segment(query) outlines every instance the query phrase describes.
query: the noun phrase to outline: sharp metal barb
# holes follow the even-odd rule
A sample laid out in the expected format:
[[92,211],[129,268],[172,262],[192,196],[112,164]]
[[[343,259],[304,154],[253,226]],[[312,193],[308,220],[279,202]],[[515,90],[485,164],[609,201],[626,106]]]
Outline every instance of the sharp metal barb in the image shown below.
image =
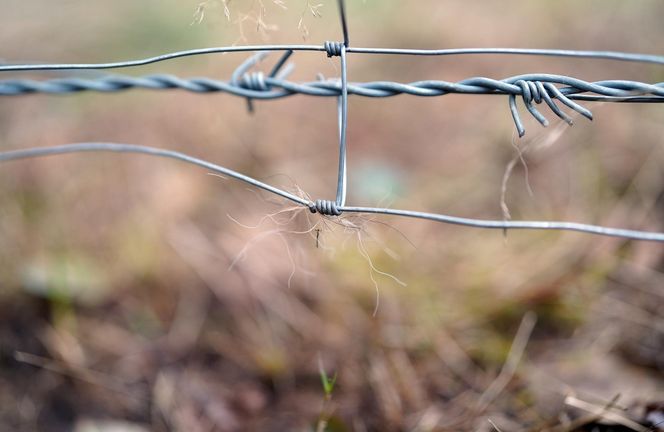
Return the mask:
[[270,54],[267,52],[257,52],[248,58],[235,69],[231,76],[231,82],[236,85],[238,85],[242,76],[246,74],[253,67],[259,63],[266,58]]
[[[269,52],[258,52],[246,60],[233,72],[230,82],[234,86],[254,91],[268,92],[271,88],[266,82],[262,72],[249,72],[249,70],[268,56]],[[285,63],[294,51],[290,50],[284,53],[275,65],[269,75],[269,78],[280,80],[284,80],[292,72],[293,68],[292,64],[285,65]],[[250,113],[254,112],[252,97],[248,94],[246,97],[248,109]]]
[[137,153],[173,159],[200,167],[244,182],[279,196],[329,217],[337,216],[344,212],[379,214],[414,218],[477,228],[507,230],[515,229],[572,231],[637,240],[664,242],[664,233],[641,231],[606,227],[570,222],[542,221],[520,221],[486,220],[458,217],[440,214],[386,208],[337,206],[335,202],[322,200],[310,201],[230,169],[179,152],[138,145],[107,143],[80,143],[41,148],[31,148],[4,152],[0,152],[0,162],[72,153],[87,152]]
[[569,125],[572,126],[573,122],[572,118],[559,108],[552,99],[548,92],[544,86],[543,83],[538,81],[536,84],[538,92],[540,93],[542,98],[552,111],[555,114]]
[[[248,74],[250,69],[259,63],[266,58],[269,54],[269,52],[261,51],[255,53],[250,57],[245,60],[242,64],[235,69],[231,76],[231,83],[236,86],[240,86],[240,80]],[[246,98],[248,113],[253,114],[254,112],[254,107],[253,102],[251,96]],[[260,80],[260,75],[255,77]],[[249,78],[249,82],[252,82],[250,76]],[[256,83],[256,80],[252,81]]]
[[525,134],[525,129],[519,115],[517,106],[516,101],[516,96],[512,94],[509,97],[509,106],[512,117],[518,134],[521,139]]
[[585,117],[590,120],[593,120],[593,116],[591,112],[580,105],[571,100],[566,96],[556,87],[550,83],[545,83],[544,85],[546,89],[550,90],[561,102]]
[[279,60],[275,65],[271,71],[269,75],[269,77],[273,78],[276,77],[279,72],[294,52],[293,50],[288,50],[284,52]]

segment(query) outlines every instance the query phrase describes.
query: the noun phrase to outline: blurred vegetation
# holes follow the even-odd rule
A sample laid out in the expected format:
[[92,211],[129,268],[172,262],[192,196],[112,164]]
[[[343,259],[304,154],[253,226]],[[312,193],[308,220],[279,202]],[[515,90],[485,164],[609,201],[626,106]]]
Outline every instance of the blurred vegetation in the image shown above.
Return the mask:
[[[664,355],[664,251],[660,245],[568,233],[490,232],[391,218],[353,218],[360,230],[328,222],[321,231],[304,234],[317,219],[305,212],[264,217],[284,209],[284,205],[234,182],[174,163],[137,156],[89,154],[13,163],[0,166],[0,430],[176,430],[183,431],[290,430],[365,431],[418,430],[620,430],[588,416],[571,395],[601,410],[618,394],[616,416],[643,424],[662,415]],[[500,218],[500,182],[517,146],[527,146],[528,180],[535,194],[527,194],[525,168],[518,164],[509,181],[506,199],[514,218],[569,220],[664,231],[663,106],[593,104],[596,121],[578,120],[574,126],[527,124],[528,136],[516,143],[505,98],[453,96],[427,99],[404,96],[381,100],[351,98],[349,131],[350,203],[428,210],[475,217]],[[225,95],[195,95],[182,92],[133,91],[114,95],[38,96],[0,99],[0,148],[7,149],[85,141],[117,141],[180,150],[315,197],[331,197],[336,183],[336,102],[302,96],[256,104],[256,114],[247,114],[245,101]],[[61,2],[0,0],[0,57],[8,61],[90,62],[142,57],[180,49],[241,43],[320,43],[341,38],[334,1],[273,0]],[[403,47],[509,46],[615,50],[657,53],[664,39],[664,2],[653,0],[447,2],[348,1],[351,43],[360,46]],[[602,61],[503,57],[411,58],[351,55],[349,61],[350,80],[456,80],[471,76],[503,77],[528,72],[564,73],[589,80],[624,78],[655,82],[664,80],[661,67]],[[156,72],[227,79],[246,54],[231,54],[183,59],[122,72],[136,75]],[[337,62],[315,53],[294,55],[296,81],[339,75]],[[516,369],[506,375],[517,332],[529,311],[538,319]],[[408,284],[403,287],[371,266]]]

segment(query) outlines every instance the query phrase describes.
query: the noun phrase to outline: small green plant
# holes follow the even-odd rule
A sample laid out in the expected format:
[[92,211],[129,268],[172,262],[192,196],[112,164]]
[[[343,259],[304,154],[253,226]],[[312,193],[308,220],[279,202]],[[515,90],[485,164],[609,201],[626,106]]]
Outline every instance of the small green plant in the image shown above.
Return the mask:
[[328,425],[333,411],[330,406],[333,392],[337,381],[337,375],[336,371],[332,377],[328,376],[323,366],[322,359],[319,358],[319,373],[324,393],[324,398],[322,404],[321,411],[316,426],[316,432],[324,432],[329,430]]
[[330,400],[336,383],[337,377],[336,371],[330,379],[324,370],[321,366],[320,371],[320,375],[323,387],[325,398],[326,400]]

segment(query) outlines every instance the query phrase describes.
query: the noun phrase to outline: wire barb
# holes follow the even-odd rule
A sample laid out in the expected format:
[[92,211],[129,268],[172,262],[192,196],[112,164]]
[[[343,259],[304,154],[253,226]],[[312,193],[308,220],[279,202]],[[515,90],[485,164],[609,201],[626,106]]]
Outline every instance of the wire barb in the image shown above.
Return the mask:
[[[250,69],[265,59],[270,54],[267,52],[258,52],[246,60],[233,72],[230,83],[238,87],[254,92],[270,92],[272,86],[266,82],[263,72],[249,72]],[[292,49],[284,52],[269,74],[269,78],[281,80],[285,79],[293,71],[294,65],[285,63],[293,53]],[[249,113],[254,113],[253,101],[251,95],[246,95],[247,105]]]
[[246,73],[242,76],[242,80],[238,84],[243,88],[254,91],[269,91],[270,87],[266,84],[265,79],[263,72],[256,72]]
[[[541,114],[533,104],[540,104],[544,101],[552,111],[556,115],[571,126],[573,122],[570,116],[563,112],[556,104],[552,98],[556,98],[572,109],[591,120],[593,119],[592,114],[590,111],[572,101],[558,90],[553,84],[519,79],[514,84],[520,87],[523,101],[527,109],[533,117],[545,127],[549,126],[549,121]],[[509,98],[509,106],[519,137],[525,136],[525,129],[519,115],[516,105],[516,94],[511,94]]]

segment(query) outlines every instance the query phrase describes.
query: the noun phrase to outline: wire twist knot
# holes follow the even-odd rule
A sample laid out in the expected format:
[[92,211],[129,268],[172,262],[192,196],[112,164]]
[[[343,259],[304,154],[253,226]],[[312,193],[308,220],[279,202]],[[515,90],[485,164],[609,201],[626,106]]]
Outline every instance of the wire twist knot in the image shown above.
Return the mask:
[[516,85],[520,86],[522,90],[522,96],[525,103],[532,103],[533,101],[538,104],[542,103],[543,95],[548,95],[548,93],[540,81],[534,81],[520,80],[516,82]]
[[327,57],[340,56],[341,56],[342,49],[344,46],[343,42],[327,41],[324,44],[324,48],[327,54]]
[[338,208],[336,202],[328,200],[323,200],[319,199],[309,203],[308,207],[312,213],[318,213],[322,215],[329,216],[337,216],[341,215],[341,212]]
[[242,78],[239,84],[242,88],[249,90],[258,91],[269,91],[270,89],[265,80],[264,73],[259,71],[257,72],[245,73]]

